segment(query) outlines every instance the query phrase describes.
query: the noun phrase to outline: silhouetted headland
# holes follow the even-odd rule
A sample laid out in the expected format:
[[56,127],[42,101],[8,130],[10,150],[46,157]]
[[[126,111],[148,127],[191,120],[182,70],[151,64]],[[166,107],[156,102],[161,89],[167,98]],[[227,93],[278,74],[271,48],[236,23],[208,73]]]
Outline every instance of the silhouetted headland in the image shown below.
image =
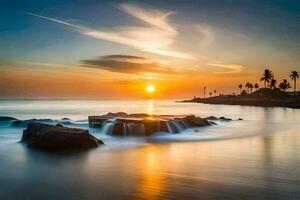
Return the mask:
[[205,98],[194,98],[190,100],[185,100],[181,102],[191,102],[198,103],[213,104],[236,105],[254,106],[273,107],[283,107],[296,108],[300,108],[300,94],[295,94],[287,93],[277,88],[272,89],[270,88],[262,88],[252,93],[248,94],[245,91],[238,95],[222,95]]

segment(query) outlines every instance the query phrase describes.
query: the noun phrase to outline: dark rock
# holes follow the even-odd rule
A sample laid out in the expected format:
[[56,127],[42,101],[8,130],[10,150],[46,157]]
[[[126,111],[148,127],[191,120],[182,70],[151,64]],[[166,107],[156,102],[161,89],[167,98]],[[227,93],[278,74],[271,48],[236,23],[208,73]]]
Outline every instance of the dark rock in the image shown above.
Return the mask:
[[123,136],[127,135],[125,133],[125,124],[121,122],[116,122],[113,126],[112,130],[112,134],[116,136]]
[[67,117],[63,118],[60,120],[67,121],[72,119],[69,118],[65,118]]
[[54,123],[57,121],[50,119],[30,119],[28,120],[16,120],[12,121],[11,126],[12,127],[18,127],[25,128],[28,124],[32,122],[43,123]]
[[[158,120],[143,120],[142,122],[145,128],[145,134],[148,136],[158,132],[164,131],[162,132],[169,132],[168,127],[167,129],[167,124],[164,123],[164,121]],[[162,124],[162,129],[161,127]]]
[[75,128],[68,128],[61,125],[52,125],[33,122],[29,122],[27,128],[23,132],[22,140],[21,141],[27,144],[31,147],[39,148],[49,150],[59,150],[78,149],[91,148],[96,147],[100,144],[103,144],[103,142],[90,134],[88,130],[79,129]]
[[167,121],[163,120],[149,120],[145,119],[141,120],[133,119],[117,119],[112,129],[112,134],[116,136],[149,136],[155,133],[160,132],[169,132]]
[[[158,132],[179,133],[185,129],[192,127],[200,127],[212,125],[217,124],[207,119],[215,120],[219,119],[212,116],[207,118],[203,118],[192,115],[186,116],[164,115],[152,115],[150,119],[148,114],[139,113],[137,114],[128,114],[121,112],[119,113],[109,113],[105,115],[99,116],[89,116],[89,123],[91,127],[101,127],[103,123],[110,123],[112,127],[107,127],[108,133],[117,136],[149,136],[154,134]],[[115,117],[117,116],[123,116],[121,117]]]
[[224,117],[220,117],[219,119],[225,121],[231,121],[232,119]]
[[207,126],[211,125],[209,121],[200,117],[196,117],[195,115],[188,115],[190,116],[186,116],[184,119],[192,126],[190,127],[198,127]]
[[16,118],[5,116],[0,116],[0,121],[9,121],[18,120]]
[[241,120],[239,121],[244,120],[242,118],[238,118],[238,120]]
[[210,120],[218,120],[218,118],[214,116],[210,116],[203,119]]
[[114,113],[108,112],[110,113],[106,113],[108,114],[101,116],[104,117],[127,117],[128,115],[128,114],[124,112],[120,112]]
[[110,117],[98,116],[90,116],[88,117],[89,125],[90,127],[95,128],[101,128],[104,122],[110,119]]

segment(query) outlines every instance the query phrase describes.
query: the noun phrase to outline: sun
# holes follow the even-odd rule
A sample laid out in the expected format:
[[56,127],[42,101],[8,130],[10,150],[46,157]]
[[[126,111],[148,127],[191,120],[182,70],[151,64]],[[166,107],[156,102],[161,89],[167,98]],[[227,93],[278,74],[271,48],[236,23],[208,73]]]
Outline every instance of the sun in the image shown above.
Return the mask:
[[152,85],[148,85],[146,88],[146,89],[148,93],[152,93],[155,92],[155,87]]

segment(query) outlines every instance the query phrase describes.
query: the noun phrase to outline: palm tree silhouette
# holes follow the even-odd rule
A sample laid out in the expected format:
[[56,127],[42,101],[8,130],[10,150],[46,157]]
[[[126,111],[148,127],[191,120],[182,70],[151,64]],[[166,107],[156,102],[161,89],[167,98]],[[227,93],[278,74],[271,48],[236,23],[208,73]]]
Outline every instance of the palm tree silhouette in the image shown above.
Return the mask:
[[204,89],[203,93],[204,91],[204,98],[206,98],[206,87],[205,85],[203,89]]
[[256,90],[257,92],[259,88],[259,86],[256,82],[254,86],[254,87]]
[[254,87],[252,83],[249,84],[250,92],[251,94]]
[[296,92],[296,82],[299,77],[299,73],[296,71],[292,71],[290,75],[290,77],[294,82],[294,96]]
[[277,80],[276,80],[273,78],[270,82],[269,88],[270,87],[271,89],[275,89],[276,87]]
[[239,86],[240,91],[240,95],[242,93],[242,89],[243,87],[241,83]]
[[279,84],[279,88],[283,90],[284,92],[288,89],[291,88],[290,83],[285,79]]
[[245,85],[245,86],[247,89],[247,93],[249,94],[250,83],[248,81]]
[[263,75],[260,80],[263,81],[264,81],[264,87],[266,88],[267,83],[269,83],[274,77],[274,76],[271,70],[267,69],[266,68],[263,74]]

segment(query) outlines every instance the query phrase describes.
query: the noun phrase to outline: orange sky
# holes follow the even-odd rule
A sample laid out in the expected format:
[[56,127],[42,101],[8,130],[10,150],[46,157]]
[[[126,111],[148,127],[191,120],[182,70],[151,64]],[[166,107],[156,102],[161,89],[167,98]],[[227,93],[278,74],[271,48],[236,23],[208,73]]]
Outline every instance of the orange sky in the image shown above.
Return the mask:
[[[284,78],[292,82],[288,77],[291,70],[299,70],[299,35],[296,30],[299,24],[298,17],[285,11],[285,7],[281,7],[271,3],[264,8],[250,2],[246,5],[237,3],[221,5],[207,2],[206,6],[196,3],[192,5],[184,1],[175,3],[171,5],[161,1],[152,1],[147,4],[120,2],[113,5],[109,2],[101,1],[101,5],[96,2],[92,4],[81,2],[76,5],[49,3],[43,6],[27,5],[20,4],[19,11],[13,9],[8,12],[0,12],[0,16],[3,21],[3,30],[0,34],[0,98],[19,98],[106,99],[138,99],[145,98],[168,99],[185,99],[203,95],[203,87],[207,86],[207,94],[217,89],[217,94],[229,94],[239,91],[238,85],[248,82],[262,84],[259,80],[265,68],[272,70],[278,83]],[[156,89],[152,95],[146,92],[147,85],[153,85]]]

